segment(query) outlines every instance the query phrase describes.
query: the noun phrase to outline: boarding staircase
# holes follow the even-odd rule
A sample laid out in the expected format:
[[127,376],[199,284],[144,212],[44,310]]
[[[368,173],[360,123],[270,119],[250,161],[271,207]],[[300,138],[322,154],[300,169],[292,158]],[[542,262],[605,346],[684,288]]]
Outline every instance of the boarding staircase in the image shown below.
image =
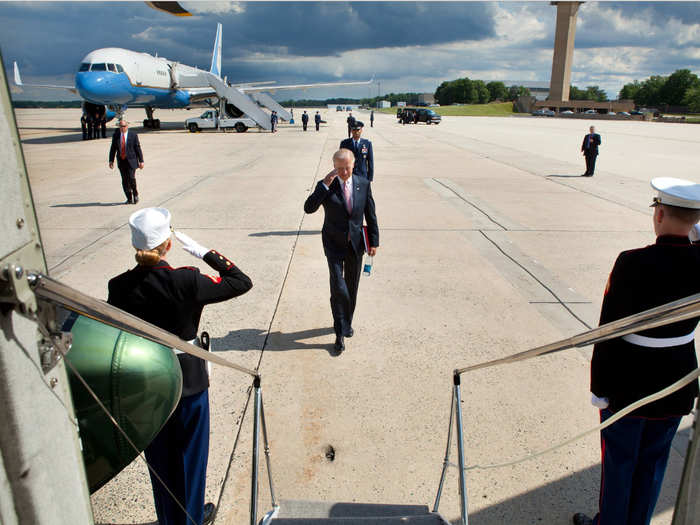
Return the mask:
[[254,121],[263,129],[270,131],[271,129],[270,115],[265,112],[256,102],[243,92],[234,87],[229,86],[221,79],[213,75],[207,75],[207,79],[210,85],[216,92],[219,97],[234,105]]
[[250,93],[250,97],[254,99],[257,103],[271,110],[276,111],[280,119],[287,121],[290,121],[292,117],[291,113],[282,106],[269,95],[269,94],[261,92],[253,92],[255,93]]

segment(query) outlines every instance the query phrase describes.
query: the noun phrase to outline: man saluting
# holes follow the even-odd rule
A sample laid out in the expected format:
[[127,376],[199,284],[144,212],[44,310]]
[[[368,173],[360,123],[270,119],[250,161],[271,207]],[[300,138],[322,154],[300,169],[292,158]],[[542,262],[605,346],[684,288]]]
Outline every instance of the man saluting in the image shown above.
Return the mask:
[[374,202],[369,181],[363,177],[353,176],[354,155],[350,150],[340,149],[333,154],[334,169],[321,181],[317,185],[314,191],[306,200],[304,207],[305,213],[314,213],[323,205],[325,215],[322,231],[322,241],[325,255],[328,262],[330,276],[331,306],[336,337],[334,348],[338,352],[345,350],[344,337],[351,337],[354,332],[352,326],[361,269],[362,257],[365,251],[365,242],[363,236],[363,216],[367,223],[368,245],[368,255],[375,256],[379,243],[379,234]]

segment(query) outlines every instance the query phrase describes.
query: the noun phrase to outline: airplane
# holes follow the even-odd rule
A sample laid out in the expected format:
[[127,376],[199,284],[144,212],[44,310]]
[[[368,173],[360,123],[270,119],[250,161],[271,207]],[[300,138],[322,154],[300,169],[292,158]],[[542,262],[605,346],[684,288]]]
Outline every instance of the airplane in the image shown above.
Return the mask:
[[[66,89],[81,96],[88,103],[110,107],[120,119],[128,106],[144,107],[147,117],[143,122],[144,128],[160,128],[160,120],[153,118],[154,109],[180,109],[200,105],[214,106],[214,100],[220,100],[222,91],[230,94],[226,108],[228,113],[235,117],[252,112],[257,103],[245,94],[254,93],[253,98],[264,105],[277,105],[265,92],[335,86],[366,85],[375,81],[344,82],[286,85],[277,85],[274,81],[252,82],[230,85],[221,74],[222,26],[218,23],[210,69],[206,71],[150,54],[119,48],[105,48],[92,51],[83,58],[76,74],[74,86],[23,84],[16,60],[14,64],[14,82],[18,86]],[[235,93],[224,88],[234,88]],[[264,112],[257,115],[259,121]]]

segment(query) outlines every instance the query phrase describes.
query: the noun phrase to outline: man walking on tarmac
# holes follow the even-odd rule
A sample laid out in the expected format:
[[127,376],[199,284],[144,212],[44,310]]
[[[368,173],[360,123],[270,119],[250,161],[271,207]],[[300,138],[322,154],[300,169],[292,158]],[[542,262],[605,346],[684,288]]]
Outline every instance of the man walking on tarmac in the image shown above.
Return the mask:
[[126,196],[126,200],[125,204],[135,204],[139,202],[139,197],[135,175],[136,168],[143,169],[144,165],[144,160],[138,136],[134,131],[128,131],[128,122],[122,119],[119,123],[119,127],[113,135],[109,156],[109,167],[113,170],[115,154],[117,157],[117,163],[121,176],[123,190]]
[[355,116],[354,118],[351,112],[347,118],[348,132],[348,138],[349,136],[350,138],[352,129],[356,121]]
[[[617,259],[608,280],[603,301],[600,321],[602,325],[700,292],[700,280],[697,276],[700,265],[700,245],[691,244],[689,233],[700,218],[700,184],[668,177],[654,178],[650,183],[659,194],[654,199],[653,227],[657,236],[655,244],[621,253]],[[699,390],[697,379],[675,392],[637,409],[601,431],[602,467],[598,514],[592,519],[580,512],[573,516],[574,525],[649,525],[660,491],[673,438],[683,415],[690,413]],[[695,329],[700,320],[696,317],[595,344],[591,364],[591,388],[593,405],[600,409],[600,420],[605,421],[634,402],[664,389],[696,369],[698,365],[694,342]]]

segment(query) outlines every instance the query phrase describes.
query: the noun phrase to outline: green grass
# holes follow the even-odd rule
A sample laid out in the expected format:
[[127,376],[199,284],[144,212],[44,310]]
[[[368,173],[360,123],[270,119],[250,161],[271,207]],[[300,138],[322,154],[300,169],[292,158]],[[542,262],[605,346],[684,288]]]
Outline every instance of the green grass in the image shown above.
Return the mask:
[[[508,116],[513,114],[513,106],[512,102],[504,102],[502,103],[476,104],[457,106],[450,106],[434,107],[428,108],[443,116]],[[396,115],[397,107],[385,108],[378,110],[384,113],[392,114]]]

